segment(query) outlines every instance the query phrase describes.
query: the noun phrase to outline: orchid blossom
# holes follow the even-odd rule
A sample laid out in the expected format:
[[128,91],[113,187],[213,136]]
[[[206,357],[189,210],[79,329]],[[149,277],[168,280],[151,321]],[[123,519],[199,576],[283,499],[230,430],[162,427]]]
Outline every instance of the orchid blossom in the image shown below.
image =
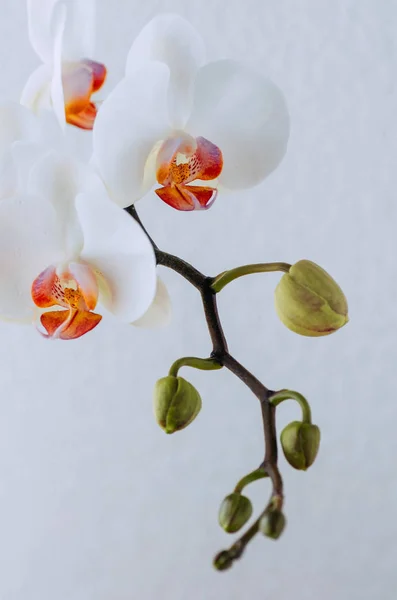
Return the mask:
[[289,135],[289,117],[283,95],[276,85],[262,75],[232,60],[221,60],[205,64],[203,41],[189,23],[179,16],[161,15],[152,20],[142,31],[131,48],[127,62],[126,75],[101,106],[94,128],[94,149],[93,160],[114,201],[125,208],[139,199],[157,183],[156,193],[167,204],[179,210],[191,210],[209,208],[217,196],[218,187],[231,190],[245,189],[259,184],[276,168],[285,154]]
[[29,35],[32,46],[43,62],[30,76],[22,94],[21,102],[35,112],[52,106],[61,125],[68,123],[83,129],[92,129],[98,109],[91,99],[92,94],[101,88],[106,78],[106,69],[104,65],[92,59],[94,51],[95,0],[27,0],[28,12]]
[[152,245],[140,226],[124,211],[109,200],[101,183],[93,173],[84,166],[54,151],[48,151],[31,169],[24,189],[0,202],[0,316],[5,319],[30,322],[35,321],[43,335],[52,339],[75,339],[96,327],[102,318],[97,309],[98,302],[116,316],[128,323],[150,320],[150,314],[158,315],[158,288],[155,259]]

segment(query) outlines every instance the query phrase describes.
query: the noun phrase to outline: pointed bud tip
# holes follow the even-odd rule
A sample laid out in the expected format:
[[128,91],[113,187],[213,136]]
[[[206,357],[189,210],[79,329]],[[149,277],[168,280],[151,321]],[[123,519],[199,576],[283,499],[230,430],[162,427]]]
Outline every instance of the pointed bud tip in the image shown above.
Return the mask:
[[213,565],[217,570],[222,571],[229,569],[232,565],[233,562],[229,555],[228,551],[224,550],[224,551],[219,552],[215,557],[213,561]]

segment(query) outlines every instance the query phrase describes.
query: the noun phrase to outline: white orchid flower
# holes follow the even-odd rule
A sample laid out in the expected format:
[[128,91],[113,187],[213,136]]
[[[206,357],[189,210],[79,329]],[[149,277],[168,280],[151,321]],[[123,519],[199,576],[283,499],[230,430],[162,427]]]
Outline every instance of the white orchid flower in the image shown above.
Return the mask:
[[155,295],[158,288],[155,256],[150,240],[136,221],[108,198],[101,182],[87,168],[53,151],[41,157],[30,171],[26,191],[2,200],[0,204],[0,316],[5,319],[29,322],[35,321],[44,336],[54,339],[76,339],[96,327],[102,318],[97,309],[98,303],[126,323],[157,318],[159,297]]
[[233,190],[249,188],[260,183],[278,166],[286,151],[289,134],[289,118],[283,94],[276,85],[262,75],[232,60],[222,60],[205,64],[202,40],[189,23],[177,15],[160,15],[152,20],[142,31],[131,48],[127,62],[126,77],[113,91],[101,106],[94,128],[94,151],[93,160],[114,201],[124,207],[133,203],[144,195],[156,182],[161,186],[155,191],[164,202],[179,210],[191,210],[210,207],[216,196],[218,188]]
[[92,129],[97,112],[97,107],[91,100],[92,94],[101,88],[106,78],[106,69],[104,65],[93,60],[94,50],[95,0],[27,0],[29,33],[31,44],[43,63],[29,78],[22,94],[21,103],[37,112],[43,108],[53,108],[61,125],[68,123],[83,129]]

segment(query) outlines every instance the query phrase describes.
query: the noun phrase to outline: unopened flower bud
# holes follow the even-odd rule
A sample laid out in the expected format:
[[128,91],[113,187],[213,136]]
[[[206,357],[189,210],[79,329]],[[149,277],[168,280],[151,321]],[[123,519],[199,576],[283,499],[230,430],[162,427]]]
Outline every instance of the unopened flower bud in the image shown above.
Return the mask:
[[259,530],[266,536],[273,539],[278,539],[283,532],[286,524],[286,520],[284,514],[279,510],[275,509],[271,510],[262,517],[259,523]]
[[251,516],[253,511],[251,501],[247,497],[237,493],[232,493],[225,498],[220,506],[219,515],[219,523],[224,530],[229,533],[234,533],[241,529],[249,519]]
[[217,570],[221,571],[229,569],[232,565],[233,561],[231,557],[230,556],[228,551],[225,550],[220,552],[214,557],[213,564]]
[[200,411],[202,404],[201,398],[197,390],[189,382],[182,378],[169,375],[157,381],[154,392],[154,410],[157,422],[164,431],[171,434],[184,428],[190,424],[196,417]]
[[340,287],[330,275],[319,266],[309,260],[301,260],[291,267],[289,271],[281,279],[275,291],[275,303],[278,316],[285,326],[294,332],[306,336],[322,336],[330,334],[344,326],[348,321],[348,308],[347,301]]
[[317,426],[310,423],[303,423],[295,420],[285,427],[281,433],[280,438],[285,457],[291,466],[299,470],[305,470],[313,464],[318,452],[320,441],[320,430]]

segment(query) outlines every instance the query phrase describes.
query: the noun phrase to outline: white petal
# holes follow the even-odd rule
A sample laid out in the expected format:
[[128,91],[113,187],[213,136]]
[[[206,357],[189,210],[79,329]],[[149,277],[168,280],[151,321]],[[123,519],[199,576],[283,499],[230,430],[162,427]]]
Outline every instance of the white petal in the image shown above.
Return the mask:
[[94,153],[93,160],[110,193],[112,200],[124,207],[129,206],[145,194],[154,182],[154,177],[150,178],[144,183],[145,164],[152,149],[157,142],[167,136],[169,130],[166,101],[169,78],[169,70],[164,64],[152,62],[122,81],[107,98],[99,110],[94,127],[93,136]]
[[62,151],[66,146],[65,141],[65,137],[60,135],[61,132],[58,124],[52,112],[44,111],[38,116],[34,118],[34,127],[29,136],[27,132],[18,136],[19,139],[12,144],[10,153],[8,153],[11,159],[10,175],[13,171],[14,187],[14,195],[18,189],[18,193],[28,193],[29,176],[33,168],[38,162],[43,157],[49,153],[51,148],[56,148]]
[[84,167],[78,163],[53,151],[40,158],[31,170],[27,188],[30,193],[44,198],[54,206],[62,235],[62,242],[65,254],[71,259],[78,256],[83,245],[83,239],[75,204],[76,197],[82,191]]
[[66,127],[65,102],[62,77],[63,61],[62,53],[67,14],[66,8],[62,3],[55,8],[53,19],[53,34],[54,38],[53,57],[53,71],[51,83],[51,100],[55,114],[62,128]]
[[168,93],[168,104],[171,123],[176,128],[183,128],[190,114],[192,103],[194,82],[197,71],[205,62],[205,48],[202,38],[189,22],[180,16],[173,14],[161,14],[152,19],[143,29],[134,42],[130,50],[127,61],[126,72],[127,76],[132,74],[135,70],[149,60],[164,62],[170,68],[170,85]]
[[96,269],[105,281],[110,293],[109,299],[105,296],[100,299],[107,309],[124,321],[129,323],[138,319],[147,311],[154,298],[156,290],[156,262],[152,245],[140,226],[122,209],[112,202],[104,195],[81,194],[77,199],[76,204],[84,237],[84,248],[80,258]]
[[37,116],[37,120],[40,128],[39,140],[41,144],[49,148],[63,152],[70,147],[70,135],[74,130],[70,131],[65,135],[53,111],[45,110],[40,110]]
[[15,145],[20,143],[30,145],[35,145],[34,142],[40,139],[41,133],[38,119],[27,109],[16,103],[8,103],[4,104],[0,104],[0,200],[12,195],[16,192],[18,185],[19,163],[14,155]]
[[41,133],[40,128],[40,124],[36,117],[26,108],[17,103],[2,103],[0,106],[0,157],[9,152],[11,145],[17,141],[23,141],[30,142],[39,140]]
[[21,98],[21,104],[36,113],[43,109],[51,109],[51,88],[52,68],[46,64],[37,68],[30,76],[23,90]]
[[17,191],[18,187],[18,176],[11,151],[0,159],[0,201],[13,195]]
[[223,154],[224,166],[220,179],[222,185],[230,189],[243,189],[257,185],[275,169],[285,155],[289,136],[289,115],[283,95],[278,87],[260,74],[230,60],[223,60],[208,64],[199,71],[196,81],[193,113],[186,130],[194,136],[203,136],[219,147]]
[[[95,27],[96,5],[95,0],[65,0],[64,4],[67,8],[68,14],[63,57],[67,60],[78,60],[84,58],[92,58],[95,36]],[[53,57],[53,35],[52,28],[54,8],[60,4],[59,0],[28,0],[28,15],[29,35],[32,46],[44,63],[51,64]]]
[[21,142],[18,141],[13,144],[10,154],[12,158],[12,170],[14,174],[14,189],[11,195],[18,193],[28,194],[28,186],[30,174],[35,165],[41,157],[47,154],[49,150],[42,144]]
[[157,286],[156,295],[151,305],[146,313],[139,319],[132,324],[136,326],[151,329],[168,326],[171,318],[171,300],[167,288],[159,277],[157,280]]
[[31,286],[35,278],[49,265],[54,264],[62,258],[55,212],[51,204],[36,197],[18,196],[7,199],[0,203],[0,316],[7,319],[28,320],[32,319],[32,312],[34,307],[31,297]]
[[51,29],[51,25],[53,13],[53,9],[59,0],[27,0],[28,16],[28,23],[29,37],[33,48],[44,63],[51,64],[52,60],[52,51],[53,47]]
[[70,61],[80,60],[86,58],[93,58],[95,42],[95,36],[96,4],[95,0],[68,0],[67,5],[68,13],[65,32],[63,50],[63,59]]

